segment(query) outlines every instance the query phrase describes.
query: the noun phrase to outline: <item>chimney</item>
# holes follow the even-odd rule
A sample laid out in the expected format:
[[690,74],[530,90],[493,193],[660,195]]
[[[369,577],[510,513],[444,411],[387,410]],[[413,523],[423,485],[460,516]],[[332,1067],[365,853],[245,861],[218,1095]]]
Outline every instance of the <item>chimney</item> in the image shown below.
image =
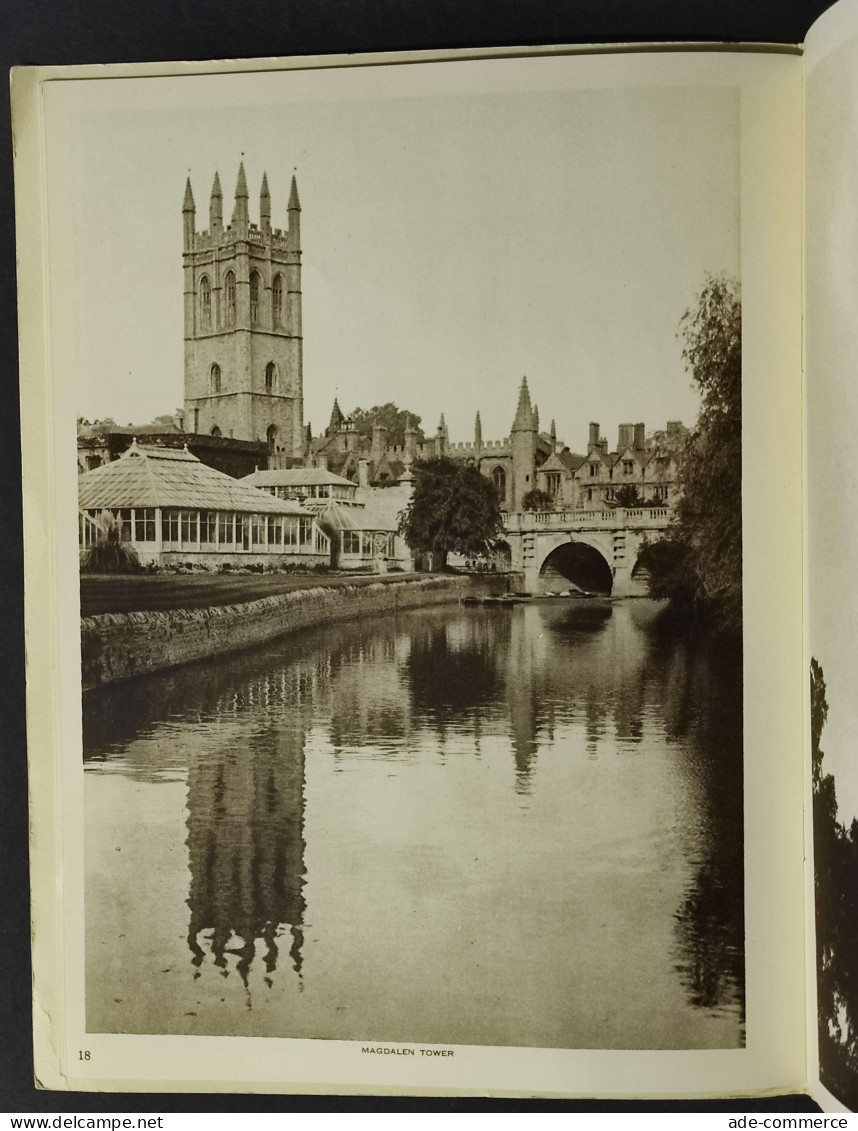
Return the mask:
[[599,446],[599,435],[600,427],[599,423],[590,422],[589,427],[589,438],[588,447],[590,448]]
[[619,425],[618,436],[618,451],[621,452],[633,445],[635,436],[635,426],[631,424],[626,423]]
[[387,449],[387,439],[388,431],[386,426],[379,423],[374,423],[372,430],[371,453],[371,459],[378,464]]
[[360,458],[358,461],[358,467],[357,478],[359,487],[369,487],[369,461],[365,458]]
[[416,451],[419,432],[413,425],[411,416],[408,414],[404,436],[405,462],[410,463],[414,458]]
[[324,451],[320,451],[316,457],[316,465],[319,469],[327,471],[328,469],[328,454]]
[[645,423],[637,423],[634,427],[634,448],[639,451],[644,451],[646,443],[645,430]]

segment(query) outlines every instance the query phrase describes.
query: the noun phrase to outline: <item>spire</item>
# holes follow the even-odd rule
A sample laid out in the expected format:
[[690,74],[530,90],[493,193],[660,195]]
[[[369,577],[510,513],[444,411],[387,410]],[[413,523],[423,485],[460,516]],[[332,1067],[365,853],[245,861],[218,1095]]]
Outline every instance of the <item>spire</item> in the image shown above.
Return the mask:
[[249,197],[245,171],[243,161],[241,161],[239,169],[235,193],[235,205],[232,218],[233,223],[242,221],[247,222],[249,218],[248,207],[248,201]]
[[260,194],[260,221],[263,231],[270,232],[271,226],[271,200],[267,178],[267,172],[264,172]]
[[337,432],[343,424],[344,418],[336,397],[335,398],[332,409],[328,430],[331,434]]
[[291,182],[290,194],[288,204],[288,211],[300,211],[301,207],[297,187],[296,177],[294,173]]
[[184,250],[189,251],[193,249],[195,233],[195,204],[189,175],[187,179],[182,211],[183,215],[183,228]]
[[195,203],[191,185],[190,178],[189,175],[186,181],[186,186],[183,204],[183,213],[195,213]]
[[555,420],[552,418],[550,428],[550,436],[551,446],[552,452],[556,451],[557,443],[556,427]]
[[446,438],[448,435],[448,431],[445,420],[443,412],[440,417],[438,428],[438,435],[442,435]]
[[533,429],[538,432],[539,430],[539,413],[538,406],[534,404],[532,412],[533,425]]
[[474,431],[475,441],[475,447],[479,450],[482,446],[482,438],[481,419],[479,411],[477,411],[475,419],[475,427]]
[[517,409],[514,421],[512,427],[512,431],[534,431],[534,421],[526,375],[522,380],[519,396]]
[[214,231],[221,228],[223,219],[222,200],[223,196],[218,172],[216,171],[211,191],[210,200],[210,230]]
[[293,173],[287,209],[288,213],[287,248],[291,251],[300,252],[300,219],[301,207],[298,194],[296,178]]

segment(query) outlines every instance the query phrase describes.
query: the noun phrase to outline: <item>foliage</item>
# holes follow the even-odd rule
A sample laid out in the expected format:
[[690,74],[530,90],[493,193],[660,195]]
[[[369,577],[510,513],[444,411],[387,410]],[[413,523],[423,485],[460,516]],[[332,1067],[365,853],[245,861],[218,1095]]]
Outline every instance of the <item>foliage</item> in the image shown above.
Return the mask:
[[95,520],[99,529],[98,537],[85,553],[81,565],[83,571],[99,573],[131,573],[140,571],[141,567],[137,554],[133,546],[121,540],[121,520],[110,511],[102,510]]
[[548,493],[540,489],[536,488],[529,491],[522,497],[522,509],[526,511],[544,511],[554,509],[554,497]]
[[352,411],[350,418],[362,439],[371,440],[373,424],[381,424],[387,427],[387,442],[392,445],[400,445],[404,444],[406,426],[418,430],[418,439],[422,441],[424,437],[423,432],[420,428],[421,417],[417,414],[399,408],[392,401],[385,404],[374,406],[367,410],[357,407]]
[[811,718],[817,989],[820,1066],[822,1081],[849,1106],[854,1107],[858,1097],[858,821],[853,820],[849,829],[839,822],[834,777],[823,772],[821,737],[828,713],[824,675],[818,662],[812,658],[810,670],[810,708]]
[[504,530],[497,492],[493,484],[472,465],[464,464],[447,457],[434,459],[415,461],[413,468],[415,479],[413,495],[400,520],[399,529],[412,551],[441,554],[446,565],[446,554],[451,551],[467,555],[486,553]]
[[676,507],[671,537],[678,548],[670,556],[668,574],[657,573],[661,562],[654,557],[653,578],[660,591],[726,630],[739,633],[742,621],[741,400],[741,304],[739,282],[720,276],[709,276],[695,304],[681,319],[679,335],[684,342],[682,357],[703,398],[696,428],[687,442],[679,463],[680,497]]

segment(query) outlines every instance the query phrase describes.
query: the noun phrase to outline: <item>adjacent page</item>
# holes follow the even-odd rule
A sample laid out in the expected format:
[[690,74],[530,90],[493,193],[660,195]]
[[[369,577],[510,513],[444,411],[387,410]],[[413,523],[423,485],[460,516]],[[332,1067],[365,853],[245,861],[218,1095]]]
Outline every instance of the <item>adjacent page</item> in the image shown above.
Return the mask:
[[[16,188],[20,219],[37,1075],[46,1087],[591,1095],[736,1094],[805,1086],[801,574],[801,63],[794,55],[638,51],[618,54],[511,53],[24,71],[15,75]],[[413,578],[389,517],[417,497],[426,463],[441,456],[457,475],[480,471],[503,510],[503,536],[492,558],[460,559],[454,581]],[[694,534],[709,555],[672,573],[673,606],[654,595],[681,521],[694,521],[691,482],[705,516]],[[95,546],[121,560],[132,546],[143,571],[111,577]],[[496,586],[523,595],[520,604],[478,604]],[[439,603],[452,584],[473,603]],[[275,619],[304,631],[272,636]]]
[[819,1101],[830,1105],[832,1096],[849,1110],[858,1107],[858,823],[858,760],[856,756],[858,615],[853,573],[858,547],[854,519],[858,489],[848,453],[851,422],[858,420],[858,387],[855,376],[855,352],[858,345],[858,272],[855,265],[858,242],[858,199],[854,190],[858,166],[858,6],[840,3],[815,24],[808,37],[805,76],[805,244],[807,599],[806,659],[810,684],[809,833],[813,874],[809,875],[808,903],[812,945],[809,949],[809,1063],[818,1065]]

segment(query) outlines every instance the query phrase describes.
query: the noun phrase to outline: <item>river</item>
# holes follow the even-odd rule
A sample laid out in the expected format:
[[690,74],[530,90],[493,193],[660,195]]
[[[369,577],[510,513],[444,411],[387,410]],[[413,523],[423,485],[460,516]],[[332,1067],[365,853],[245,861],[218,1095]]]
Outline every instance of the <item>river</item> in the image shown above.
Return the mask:
[[88,1032],[239,1035],[571,1048],[717,1048],[743,1045],[742,686],[738,650],[712,640],[679,638],[663,629],[655,601],[545,600],[510,608],[448,607],[335,625],[281,638],[268,646],[94,692],[84,697],[87,1025]]

